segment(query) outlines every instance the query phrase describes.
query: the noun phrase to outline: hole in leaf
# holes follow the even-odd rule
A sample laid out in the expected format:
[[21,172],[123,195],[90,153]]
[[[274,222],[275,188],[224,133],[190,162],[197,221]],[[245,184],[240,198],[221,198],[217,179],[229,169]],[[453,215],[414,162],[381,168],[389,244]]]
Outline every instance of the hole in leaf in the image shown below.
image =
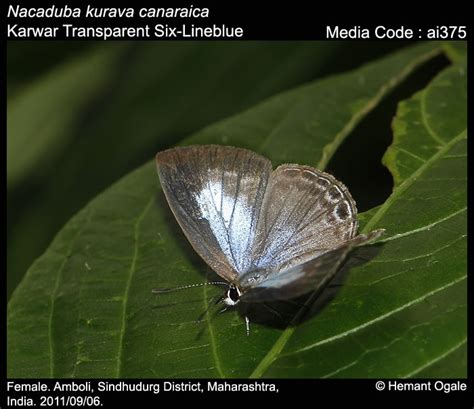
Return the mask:
[[363,212],[384,203],[391,193],[393,188],[393,181],[391,173],[382,163],[382,158],[385,152],[392,142],[393,136],[391,127],[392,121],[396,114],[397,106],[400,101],[410,98],[416,92],[423,89],[434,77],[438,72],[450,63],[444,56],[438,56],[426,63],[413,73],[378,105],[367,117],[362,120],[341,145],[327,166],[327,171],[343,182],[349,189],[357,204],[358,211]]

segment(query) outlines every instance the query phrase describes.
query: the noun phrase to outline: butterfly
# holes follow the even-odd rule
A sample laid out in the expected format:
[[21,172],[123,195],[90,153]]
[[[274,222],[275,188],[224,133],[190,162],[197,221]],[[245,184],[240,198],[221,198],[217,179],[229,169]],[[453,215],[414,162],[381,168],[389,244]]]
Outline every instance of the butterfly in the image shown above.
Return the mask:
[[[220,300],[228,308],[243,302],[250,303],[290,299],[321,288],[329,283],[348,254],[355,247],[377,239],[385,230],[379,229],[366,234],[357,234],[358,225],[356,205],[347,188],[331,175],[309,166],[294,164],[282,164],[274,170],[270,160],[247,149],[216,145],[176,147],[156,154],[156,165],[160,181],[169,206],[185,235],[196,252],[219,276],[226,280],[227,290]],[[156,293],[165,292],[169,289],[155,289]],[[249,322],[245,316],[248,334]],[[196,285],[178,287],[188,288]]]

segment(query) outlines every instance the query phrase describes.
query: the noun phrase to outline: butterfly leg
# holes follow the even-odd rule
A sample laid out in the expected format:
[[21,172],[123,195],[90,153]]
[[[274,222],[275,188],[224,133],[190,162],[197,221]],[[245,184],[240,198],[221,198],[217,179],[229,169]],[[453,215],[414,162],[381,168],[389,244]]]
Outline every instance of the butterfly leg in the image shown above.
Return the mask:
[[213,303],[212,302],[208,304],[207,308],[203,311],[196,320],[195,322],[197,323],[201,323],[202,322],[205,315],[206,315],[213,305],[215,305],[222,300],[223,297],[221,295],[218,299],[217,297],[217,301]]
[[225,296],[225,294],[221,295],[223,296],[218,297],[214,303],[214,305],[216,305],[224,300]]
[[246,327],[246,333],[248,337],[250,332],[249,323],[249,319],[246,315],[245,317]]
[[207,313],[209,311],[209,307],[199,315],[195,322],[197,324],[202,322],[204,317]]

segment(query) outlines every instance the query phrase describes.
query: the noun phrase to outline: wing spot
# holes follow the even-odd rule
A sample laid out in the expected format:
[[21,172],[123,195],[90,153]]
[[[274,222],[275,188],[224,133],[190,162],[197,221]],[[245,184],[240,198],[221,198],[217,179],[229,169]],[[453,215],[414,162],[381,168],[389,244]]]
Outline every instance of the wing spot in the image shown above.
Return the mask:
[[331,203],[335,203],[342,199],[343,199],[343,194],[339,187],[337,185],[333,185],[326,191],[325,198],[326,200]]
[[337,215],[340,220],[346,220],[350,215],[350,209],[347,203],[348,202],[342,202],[338,204],[335,209]]

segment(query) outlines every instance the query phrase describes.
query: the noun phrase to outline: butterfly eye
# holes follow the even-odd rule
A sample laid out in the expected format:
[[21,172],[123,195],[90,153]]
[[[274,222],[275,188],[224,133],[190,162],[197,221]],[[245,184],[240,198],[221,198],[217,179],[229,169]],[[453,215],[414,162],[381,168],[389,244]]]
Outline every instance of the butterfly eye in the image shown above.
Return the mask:
[[233,287],[229,289],[227,295],[233,302],[237,302],[239,300],[240,296],[240,292],[234,287]]

